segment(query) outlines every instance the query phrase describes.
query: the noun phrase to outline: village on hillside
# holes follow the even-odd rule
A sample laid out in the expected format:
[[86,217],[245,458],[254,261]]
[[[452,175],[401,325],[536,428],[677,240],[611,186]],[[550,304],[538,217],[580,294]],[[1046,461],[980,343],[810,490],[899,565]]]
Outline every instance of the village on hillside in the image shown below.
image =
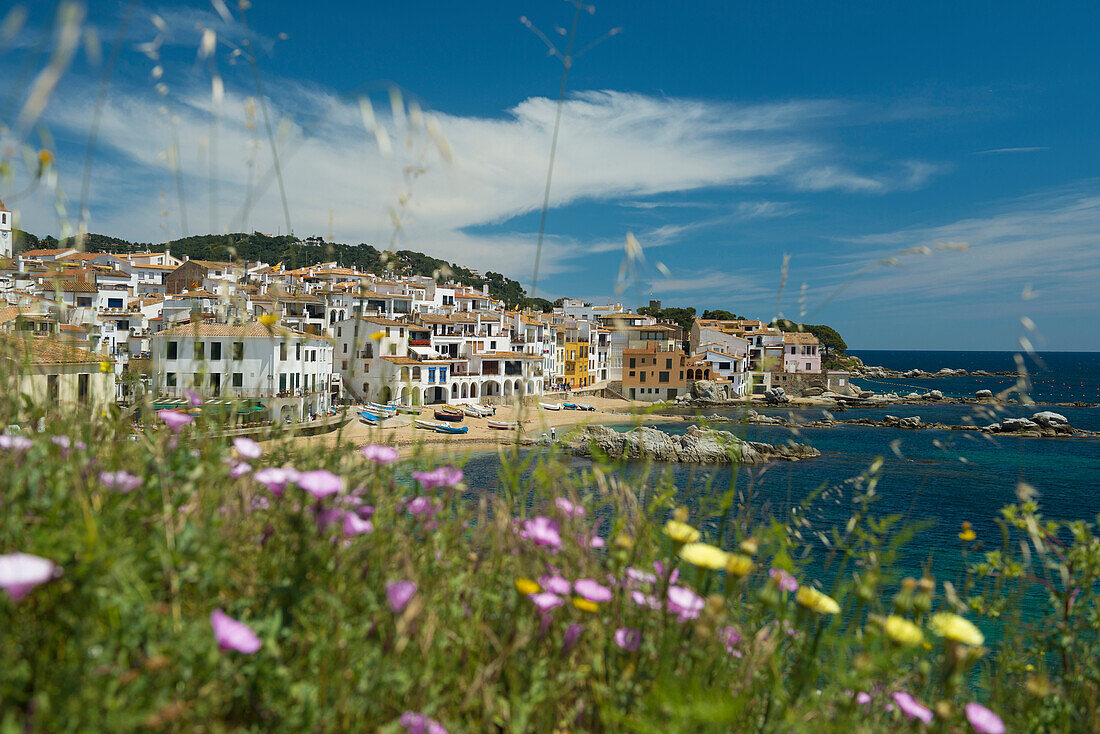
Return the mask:
[[69,247],[11,252],[11,214],[0,205],[0,226],[7,248],[0,263],[0,330],[33,369],[24,371],[22,391],[52,404],[133,405],[150,397],[158,408],[182,405],[190,395],[245,404],[251,418],[300,422],[330,413],[340,404],[461,405],[502,403],[515,398],[584,389],[651,403],[670,401],[690,393],[695,382],[712,381],[725,398],[761,396],[776,386],[797,397],[804,390],[848,390],[848,372],[822,369],[822,346],[813,334],[775,329],[758,320],[695,319],[689,331],[613,303],[595,305],[567,297],[551,313],[511,310],[485,287],[478,289],[425,276],[377,275],[327,262],[289,270],[280,263],[212,261],[175,257],[170,250],[133,253],[85,252]]

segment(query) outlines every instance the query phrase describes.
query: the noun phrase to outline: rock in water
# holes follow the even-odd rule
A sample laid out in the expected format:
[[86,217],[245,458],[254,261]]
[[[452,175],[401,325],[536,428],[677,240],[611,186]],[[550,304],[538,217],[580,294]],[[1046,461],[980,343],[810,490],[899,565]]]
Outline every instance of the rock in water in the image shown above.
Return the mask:
[[790,398],[782,387],[773,387],[765,390],[765,399],[768,403],[779,404],[790,402]]
[[931,400],[941,400],[943,397],[943,393],[939,390],[932,390],[924,395],[923,398]]
[[692,395],[695,400],[706,403],[713,403],[724,402],[721,392],[717,384],[711,380],[696,380],[692,385]]
[[1026,418],[1008,418],[1001,422],[1000,432],[1007,432],[1035,431],[1039,428],[1038,424]]
[[674,436],[654,428],[643,426],[621,433],[605,426],[589,425],[567,444],[571,454],[590,458],[594,453],[606,455],[611,458],[642,459],[665,462],[724,464],[732,463],[759,464],[774,460],[797,460],[819,456],[820,452],[809,446],[798,444],[779,446],[756,442],[745,442],[730,432],[704,429],[692,425],[682,436]]
[[900,420],[899,423],[900,427],[913,429],[920,428],[922,424],[922,419],[917,416],[912,416]]
[[979,390],[975,393],[975,397],[979,399],[993,399],[993,392],[988,389],[982,389],[984,390]]

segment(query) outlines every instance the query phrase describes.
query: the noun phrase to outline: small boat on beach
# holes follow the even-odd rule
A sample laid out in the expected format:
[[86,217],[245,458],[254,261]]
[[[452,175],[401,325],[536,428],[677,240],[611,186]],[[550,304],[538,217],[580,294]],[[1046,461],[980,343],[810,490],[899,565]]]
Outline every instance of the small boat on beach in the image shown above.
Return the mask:
[[396,414],[396,407],[370,402],[368,402],[366,408],[370,411],[385,417],[391,417]]
[[575,403],[573,409],[581,411],[594,411],[596,410],[592,405],[580,403]]
[[436,420],[458,422],[464,420],[465,415],[461,410],[444,406],[434,410],[434,415]]
[[439,423],[417,419],[413,421],[418,428],[422,428],[440,433],[453,434],[464,434],[468,432],[468,426],[455,426],[444,423]]
[[420,406],[407,406],[399,404],[391,404],[391,406],[396,412],[406,414],[418,415],[421,409]]
[[487,423],[488,428],[499,430],[517,430],[521,425],[517,422],[500,421],[488,420]]
[[365,410],[361,410],[359,413],[360,421],[369,425],[378,425],[381,419],[379,415],[369,412]]
[[473,417],[486,417],[495,413],[494,409],[486,407],[474,405],[467,405],[462,407],[466,415]]
[[539,405],[543,408],[547,410],[558,411],[562,410],[562,404],[551,404],[540,402],[539,401]]

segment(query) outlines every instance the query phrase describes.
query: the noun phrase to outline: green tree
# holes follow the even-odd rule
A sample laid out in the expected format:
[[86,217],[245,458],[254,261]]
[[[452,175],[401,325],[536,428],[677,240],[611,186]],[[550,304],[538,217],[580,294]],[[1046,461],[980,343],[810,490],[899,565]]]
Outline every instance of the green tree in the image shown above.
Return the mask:
[[741,320],[745,317],[739,316],[732,312],[725,310],[720,309],[716,310],[705,310],[702,315],[702,319],[727,320]]

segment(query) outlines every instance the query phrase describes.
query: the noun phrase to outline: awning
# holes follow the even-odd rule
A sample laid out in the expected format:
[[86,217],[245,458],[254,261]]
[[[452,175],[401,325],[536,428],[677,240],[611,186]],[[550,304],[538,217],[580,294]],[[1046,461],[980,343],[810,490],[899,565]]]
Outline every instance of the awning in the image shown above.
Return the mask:
[[439,359],[443,357],[435,350],[430,347],[410,346],[409,350],[423,358],[432,359]]

